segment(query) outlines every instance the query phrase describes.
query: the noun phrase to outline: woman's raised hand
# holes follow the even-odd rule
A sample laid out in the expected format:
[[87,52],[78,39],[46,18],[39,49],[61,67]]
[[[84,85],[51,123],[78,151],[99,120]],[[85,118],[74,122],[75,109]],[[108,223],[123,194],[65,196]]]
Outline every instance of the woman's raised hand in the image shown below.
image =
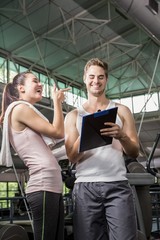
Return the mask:
[[63,94],[72,88],[57,89],[56,85],[54,85],[53,90],[53,99],[54,101],[58,101],[62,103],[64,102],[65,98],[65,94]]

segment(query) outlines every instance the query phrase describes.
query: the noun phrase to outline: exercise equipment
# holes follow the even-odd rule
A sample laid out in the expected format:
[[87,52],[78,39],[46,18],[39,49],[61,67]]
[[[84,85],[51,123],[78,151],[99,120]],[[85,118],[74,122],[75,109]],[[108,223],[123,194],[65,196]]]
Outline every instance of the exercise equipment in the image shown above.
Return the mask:
[[152,151],[151,151],[147,161],[146,163],[147,169],[148,172],[152,174],[152,175],[158,177],[156,178],[160,178],[160,173],[156,172],[155,169],[151,168],[151,162],[156,148],[160,139],[160,133],[158,133],[156,137],[155,141],[153,145]]
[[27,233],[23,227],[18,225],[12,224],[7,224],[5,225],[0,225],[0,240],[8,240],[6,239],[13,240],[29,240]]
[[136,162],[131,164],[133,166],[128,166],[132,169],[129,170],[133,172],[127,174],[128,180],[132,187],[134,195],[136,210],[138,229],[138,240],[143,240],[150,239],[151,232],[152,228],[152,211],[151,196],[149,192],[149,186],[155,183],[155,178],[150,173],[146,173],[144,168],[140,163]]
[[152,207],[150,191],[149,187],[157,182],[157,177],[159,179],[160,175],[155,169],[151,168],[151,162],[156,148],[160,139],[160,133],[158,133],[154,142],[152,150],[146,162],[146,166],[147,170],[135,159],[135,160],[131,159],[128,164],[127,167],[129,173],[127,175],[129,181],[132,186],[135,198],[137,216],[137,220],[139,228],[138,236],[138,240],[144,239],[150,239],[151,232],[152,228]]
[[143,165],[139,163],[137,159],[133,158],[130,157],[124,154],[124,157],[127,170],[127,177],[132,188],[134,196],[135,202],[136,211],[138,228],[139,232],[138,236],[138,240],[144,239],[150,239],[151,232],[152,228],[152,205],[150,191],[150,186],[154,184],[156,180],[154,176],[147,172]]

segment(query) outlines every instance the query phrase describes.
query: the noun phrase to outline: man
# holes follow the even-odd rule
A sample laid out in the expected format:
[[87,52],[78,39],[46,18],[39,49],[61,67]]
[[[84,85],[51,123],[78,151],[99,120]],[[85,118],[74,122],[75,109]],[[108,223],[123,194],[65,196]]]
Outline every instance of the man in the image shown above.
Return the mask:
[[[123,151],[127,155],[136,158],[139,153],[139,144],[133,116],[128,108],[122,104],[116,103],[105,97],[105,90],[108,79],[108,64],[99,59],[95,58],[88,61],[84,69],[84,74],[83,78],[87,88],[88,98],[84,104],[79,109],[75,109],[68,113],[65,120],[65,143],[67,155],[69,159],[72,163],[76,163],[76,179],[73,191],[74,215],[73,219],[74,229],[74,239],[77,240],[137,240],[137,231],[135,211],[132,191],[126,177],[126,169],[123,155]],[[113,138],[112,144],[96,148],[83,152],[79,152],[80,137],[82,120],[82,115],[94,113],[100,110],[110,109],[108,108],[118,107],[118,113],[115,123],[105,122],[106,128],[101,129],[100,131],[103,136],[109,136]]]

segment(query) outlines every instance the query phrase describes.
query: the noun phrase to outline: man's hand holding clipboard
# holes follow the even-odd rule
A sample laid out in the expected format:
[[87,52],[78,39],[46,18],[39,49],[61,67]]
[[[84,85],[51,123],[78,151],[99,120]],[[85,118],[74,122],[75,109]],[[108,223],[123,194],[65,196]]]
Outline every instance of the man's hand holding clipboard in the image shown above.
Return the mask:
[[113,108],[101,111],[96,112],[96,113],[84,115],[82,121],[82,126],[80,140],[80,145],[79,152],[82,152],[91,149],[99,147],[113,143],[112,142],[113,137],[103,136],[101,135],[100,130],[101,129],[107,126],[103,124],[106,122],[111,122],[115,123],[117,114],[117,107],[116,107],[114,108]]

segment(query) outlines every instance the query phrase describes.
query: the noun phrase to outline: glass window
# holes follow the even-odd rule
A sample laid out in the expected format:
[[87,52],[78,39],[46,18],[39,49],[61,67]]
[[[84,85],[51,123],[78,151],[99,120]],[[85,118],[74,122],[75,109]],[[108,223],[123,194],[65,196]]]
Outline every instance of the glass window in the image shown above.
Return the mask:
[[45,97],[49,98],[50,97],[49,86],[49,82],[48,77],[42,74],[41,73],[39,79],[43,86],[43,91],[42,95]]
[[156,93],[154,93],[149,95],[147,94],[145,95],[146,109],[147,112],[156,111],[159,109],[158,102],[158,94]]
[[0,182],[0,206],[1,210],[2,208],[6,208],[7,206],[7,201],[6,200],[2,200],[1,198],[6,198],[7,196],[7,183],[5,182]]
[[133,112],[132,99],[131,97],[126,97],[128,98],[122,98],[121,100],[121,104],[122,104],[128,107],[131,111],[132,112]]
[[66,87],[65,83],[59,82],[58,80],[58,86],[61,90],[62,89]]
[[[2,198],[15,197],[15,196],[18,191],[18,183],[16,182],[0,182],[0,198]],[[0,199],[0,207],[3,208],[9,208],[10,206],[10,200],[4,199],[5,200]]]
[[28,71],[28,68],[23,66],[20,66],[20,68],[19,72],[24,72]]
[[140,95],[142,96],[137,96],[133,97],[133,109],[134,107],[133,111],[134,113],[138,113],[146,111],[145,110],[145,99],[144,95]]
[[14,63],[11,61],[10,60],[9,67],[10,68],[9,75],[9,81],[10,83],[17,74],[19,69],[19,65]]
[[71,92],[67,92],[66,96],[66,100],[67,104],[71,105],[72,106],[73,106],[74,98],[73,94]]
[[[151,111],[158,111],[160,105],[159,101],[160,97],[157,93],[154,93],[149,95],[147,94],[138,96],[123,98],[118,100],[118,102],[120,102],[130,108],[130,110],[134,113],[138,113],[146,111],[148,112]],[[28,68],[21,65],[3,57],[0,57],[0,82],[5,83],[12,80],[15,75],[19,72],[29,71],[28,70]],[[68,104],[74,107],[77,107],[83,104],[86,100],[86,96],[87,96],[85,88],[81,89],[77,87],[71,87],[71,90],[65,93],[66,99],[67,104]],[[52,95],[54,80],[53,78],[49,78],[46,73],[46,75],[36,71],[33,68],[32,72],[39,78],[43,85],[43,96],[48,98],[52,97]],[[66,83],[59,81],[58,82],[58,87],[61,89],[66,88]],[[9,68],[9,73],[7,73],[7,65]],[[112,100],[117,101],[117,98]],[[9,79],[6,78],[9,77]]]
[[18,191],[18,183],[16,182],[8,182],[8,197],[15,197],[15,195]]
[[5,182],[0,182],[0,197],[6,197],[7,187],[7,183]]
[[7,60],[1,57],[0,58],[0,82],[7,83]]

